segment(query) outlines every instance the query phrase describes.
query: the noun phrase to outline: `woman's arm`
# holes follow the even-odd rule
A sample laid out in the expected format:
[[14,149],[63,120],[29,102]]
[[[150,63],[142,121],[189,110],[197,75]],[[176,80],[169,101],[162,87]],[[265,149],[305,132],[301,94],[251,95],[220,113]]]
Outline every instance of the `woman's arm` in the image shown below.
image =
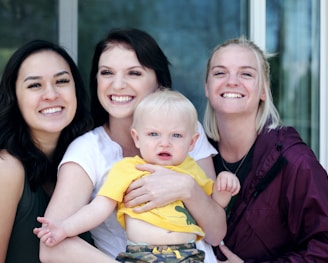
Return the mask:
[[83,206],[90,202],[91,196],[93,189],[93,184],[88,175],[81,166],[76,163],[72,162],[68,162],[61,166],[58,172],[57,181],[55,189],[45,213],[45,216],[56,219],[64,219],[73,214]]
[[78,237],[74,237],[72,238],[68,238],[63,241],[54,247],[51,248],[41,244],[41,248],[43,248],[43,256],[39,259],[44,263],[50,262],[55,263],[59,263],[63,262],[68,263],[86,263],[95,262],[108,263],[119,262],[112,258]]
[[197,160],[197,164],[200,166],[207,176],[208,177],[212,179],[214,181],[216,180],[217,176],[215,172],[215,170],[212,157],[208,157],[201,159]]
[[[89,202],[93,189],[93,185],[88,175],[80,165],[72,162],[69,162],[62,165],[59,170],[56,188],[44,216],[60,220],[67,218]],[[55,247],[48,247],[40,242],[40,258],[43,263],[51,262],[62,263],[60,262],[72,263],[77,262],[81,263],[86,262],[117,262],[77,236],[73,238],[67,238]]]
[[1,213],[0,220],[0,262],[5,262],[8,246],[16,213],[17,207],[21,197],[23,191],[24,183],[24,170],[20,162],[6,152],[1,151],[0,164],[0,209]]
[[[226,214],[223,208],[209,196],[205,194],[202,188],[189,176],[187,176],[188,181],[190,181],[190,187],[185,187],[189,184],[181,182],[180,191],[184,191],[183,198],[181,199],[188,209],[188,211],[192,214],[198,225],[202,227],[203,231],[206,233],[205,240],[210,244],[214,246],[218,245],[223,239],[226,234],[227,229],[226,218]],[[192,179],[192,181],[189,180]]]
[[[203,229],[206,234],[205,239],[207,242],[213,245],[218,245],[225,235],[226,233],[226,218],[225,211],[209,196],[202,189],[191,176],[177,173],[159,166],[146,164],[138,166],[138,169],[146,170],[152,173],[151,175],[135,181],[130,185],[124,198],[125,206],[133,207],[147,202],[144,206],[134,208],[136,212],[141,212],[149,210],[156,207],[164,206],[176,200],[182,200],[196,221]],[[205,158],[199,163],[204,164],[211,164],[211,161]]]

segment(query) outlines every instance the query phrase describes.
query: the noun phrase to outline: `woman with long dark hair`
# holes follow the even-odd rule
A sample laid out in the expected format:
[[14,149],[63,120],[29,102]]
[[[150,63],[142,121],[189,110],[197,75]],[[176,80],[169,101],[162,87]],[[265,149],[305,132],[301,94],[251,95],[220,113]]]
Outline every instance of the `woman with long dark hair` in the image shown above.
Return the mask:
[[[58,177],[58,183],[46,213],[47,218],[63,219],[71,215],[94,198],[112,165],[124,157],[130,157],[141,154],[134,144],[130,131],[135,108],[142,99],[149,94],[163,88],[171,88],[171,79],[168,60],[161,49],[153,38],[145,32],[137,29],[120,29],[112,31],[101,41],[97,44],[94,54],[90,78],[90,89],[92,100],[92,110],[96,128],[75,140],[68,149],[60,165]],[[146,164],[138,169],[150,171],[151,175],[135,181],[130,186],[126,192],[124,200],[126,206],[135,207],[135,212],[142,212],[157,207],[163,206],[176,200],[182,200],[196,221],[204,230],[206,234],[205,239],[209,244],[218,244],[222,239],[226,230],[225,220],[215,220],[225,217],[225,211],[209,197],[189,175],[182,174],[154,165]],[[43,262],[105,262],[111,262],[120,252],[125,250],[127,239],[124,231],[116,219],[116,213],[113,213],[105,222],[91,231],[95,244],[104,254],[90,246],[77,237],[67,238],[57,245],[50,248],[41,244],[41,258]],[[216,152],[207,140],[200,123],[198,127],[200,135],[194,149],[190,154],[206,172],[207,176],[215,178],[213,163],[211,157]],[[201,249],[207,250],[205,261],[213,258],[216,263],[211,247],[203,245]]]
[[87,94],[77,67],[66,51],[58,45],[42,40],[34,40],[24,45],[15,52],[9,60],[4,70],[0,85],[0,209],[1,213],[0,222],[1,227],[0,232],[0,262],[12,263],[23,262],[39,262],[39,239],[33,234],[33,230],[37,225],[36,216],[44,213],[56,182],[58,165],[71,141],[91,128],[92,122],[87,109]]

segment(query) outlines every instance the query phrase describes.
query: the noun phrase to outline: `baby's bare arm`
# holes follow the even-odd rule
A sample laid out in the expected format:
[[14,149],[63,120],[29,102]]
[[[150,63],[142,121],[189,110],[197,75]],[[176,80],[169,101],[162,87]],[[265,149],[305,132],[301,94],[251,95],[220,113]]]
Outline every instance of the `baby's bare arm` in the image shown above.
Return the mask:
[[43,217],[38,217],[37,220],[38,222],[42,223],[42,227],[38,229],[38,233],[37,235],[40,239],[41,242],[50,247],[57,245],[59,243],[67,237],[68,235],[65,231],[64,224],[63,226],[63,221],[56,221],[49,218]]
[[34,233],[40,238],[42,242],[48,246],[54,246],[63,240],[67,237],[72,237],[82,233],[90,230],[94,228],[103,222],[114,210],[117,204],[115,200],[108,198],[104,196],[96,196],[90,203],[84,206],[75,213],[69,217],[63,220],[54,220],[49,218],[43,217],[38,217],[38,221],[42,223],[42,227],[34,229]]

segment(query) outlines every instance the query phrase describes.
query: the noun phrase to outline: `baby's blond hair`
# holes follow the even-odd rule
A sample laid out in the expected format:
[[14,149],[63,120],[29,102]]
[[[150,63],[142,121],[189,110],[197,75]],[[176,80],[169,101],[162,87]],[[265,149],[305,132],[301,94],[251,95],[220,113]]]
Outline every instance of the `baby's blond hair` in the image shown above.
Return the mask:
[[140,118],[150,112],[159,112],[158,117],[160,119],[162,114],[178,114],[182,115],[183,119],[187,121],[191,126],[192,131],[197,132],[197,120],[198,122],[197,112],[194,106],[189,99],[177,91],[173,91],[168,89],[159,90],[146,96],[137,106],[134,113],[133,118],[132,128],[136,128],[136,126],[139,122]]

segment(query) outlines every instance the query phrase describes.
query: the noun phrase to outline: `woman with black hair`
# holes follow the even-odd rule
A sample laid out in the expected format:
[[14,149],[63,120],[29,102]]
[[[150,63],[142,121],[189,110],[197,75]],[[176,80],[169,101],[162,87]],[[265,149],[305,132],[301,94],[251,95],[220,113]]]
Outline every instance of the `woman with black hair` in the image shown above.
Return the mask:
[[[151,36],[142,30],[128,28],[113,30],[97,44],[94,54],[90,78],[90,88],[92,103],[92,113],[96,128],[75,140],[69,147],[59,167],[58,182],[45,216],[56,219],[65,219],[93,199],[104,181],[113,164],[125,157],[130,157],[141,154],[134,144],[130,131],[135,108],[144,97],[158,90],[172,87],[168,60],[162,50]],[[225,211],[207,195],[189,175],[178,173],[165,168],[149,164],[144,164],[137,169],[149,171],[151,175],[132,182],[125,195],[124,201],[126,206],[134,208],[135,212],[143,212],[155,208],[163,206],[176,200],[182,200],[190,213],[206,233],[205,240],[212,245],[218,244],[225,234],[226,226],[225,220],[215,220],[219,218],[225,218]],[[47,247],[41,243],[41,256],[42,262],[112,262],[119,252],[124,251],[127,244],[126,233],[116,220],[116,211],[103,223],[91,231],[95,244],[100,250],[95,249],[77,237],[67,238],[54,247]],[[201,134],[194,149],[190,154],[204,170],[209,177],[215,178],[213,163],[211,157],[216,151],[209,143],[199,122],[197,131]],[[212,259],[217,262],[210,246],[202,242],[200,248],[206,251],[205,261]]]
[[63,48],[55,44],[41,40],[34,40],[27,43],[17,50],[9,60],[4,70],[0,85],[0,227],[0,262],[12,263],[23,262],[39,262],[39,240],[33,233],[33,228],[38,226],[36,217],[45,211],[56,182],[58,165],[67,147],[71,141],[91,128],[92,124],[91,118],[87,108],[87,95],[78,69],[73,60]]

